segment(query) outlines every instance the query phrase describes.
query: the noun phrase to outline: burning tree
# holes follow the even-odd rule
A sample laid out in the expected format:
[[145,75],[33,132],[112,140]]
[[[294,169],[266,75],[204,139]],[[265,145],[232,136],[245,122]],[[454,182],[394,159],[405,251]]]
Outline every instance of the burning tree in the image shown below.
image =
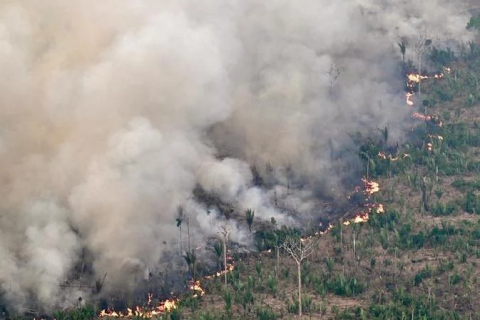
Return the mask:
[[314,248],[317,242],[315,238],[312,237],[303,239],[301,238],[294,238],[290,237],[285,240],[283,247],[285,250],[292,258],[297,264],[298,286],[298,314],[300,319],[302,315],[302,291],[301,268],[302,262],[310,256],[314,252]]

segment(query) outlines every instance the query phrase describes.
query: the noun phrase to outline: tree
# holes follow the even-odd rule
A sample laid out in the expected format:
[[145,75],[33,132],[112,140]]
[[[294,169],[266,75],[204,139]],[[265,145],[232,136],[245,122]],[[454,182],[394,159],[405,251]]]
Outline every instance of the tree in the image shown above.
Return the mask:
[[[278,276],[280,271],[279,266],[280,256],[279,251],[280,253],[280,241],[279,236],[277,230],[274,230],[273,235],[273,244],[275,249],[276,261],[275,270],[275,274],[278,281]],[[271,217],[271,223],[273,228],[276,229],[277,225],[277,222],[274,217]]]
[[194,251],[192,250],[188,250],[184,256],[183,256],[190,270],[191,275],[192,273],[192,278],[193,282],[195,281],[196,277],[196,256]]
[[402,39],[401,42],[398,43],[398,45],[400,49],[400,51],[402,55],[402,59],[403,63],[405,63],[405,59],[407,44],[408,44],[406,39]]
[[255,212],[251,209],[247,209],[245,212],[246,217],[246,221],[248,225],[250,234],[252,231],[252,227],[254,219]]
[[428,200],[429,196],[427,192],[427,187],[428,179],[427,177],[423,177],[423,178],[420,188],[421,186],[422,196],[422,202],[423,208],[425,211],[429,211],[429,209]]
[[[427,39],[425,35],[419,35],[415,41],[414,45],[414,49],[416,52],[418,56],[418,72],[420,76],[418,84],[418,92],[419,100],[421,97],[421,87],[422,61],[423,54],[427,52],[429,48],[429,47],[432,43],[432,39]],[[426,112],[426,105],[425,107],[425,114]]]
[[228,271],[227,266],[227,250],[226,243],[230,232],[225,225],[221,227],[222,231],[219,233],[221,233],[223,237],[222,240],[223,244],[224,262],[224,274],[225,290],[227,286],[227,275]]
[[377,128],[381,134],[382,138],[383,146],[386,147],[388,146],[389,130],[389,129],[388,125],[381,129],[379,128]]
[[317,242],[315,238],[309,238],[305,239],[288,237],[282,246],[285,250],[292,258],[297,264],[298,286],[298,315],[300,319],[302,315],[302,289],[301,270],[302,262],[306,259],[313,253],[316,242]]
[[183,209],[180,205],[178,208],[178,216],[176,219],[177,227],[179,228],[180,236],[180,253],[182,256],[183,252],[182,237],[182,225],[184,218],[184,214]]
[[223,251],[223,247],[221,242],[215,242],[213,248],[216,256],[217,262],[217,267],[220,271],[221,269],[221,259]]

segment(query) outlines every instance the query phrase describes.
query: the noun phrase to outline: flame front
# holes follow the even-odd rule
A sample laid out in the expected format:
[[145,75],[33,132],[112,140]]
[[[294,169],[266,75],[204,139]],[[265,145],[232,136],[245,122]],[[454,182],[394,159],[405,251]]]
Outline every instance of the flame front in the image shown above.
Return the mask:
[[[117,311],[111,310],[102,310],[99,315],[99,317],[127,318],[135,317],[144,318],[152,318],[158,315],[160,315],[166,312],[170,312],[178,308],[178,300],[174,299],[168,299],[159,303],[156,307],[152,308],[144,308],[137,306],[134,310],[130,308],[127,308],[126,312]],[[149,302],[151,302],[150,298],[151,296],[149,293]]]
[[[411,107],[415,106],[412,98],[415,94],[414,89],[416,84],[420,83],[421,80],[428,79],[437,79],[444,78],[444,73],[439,73],[429,76],[414,73],[410,73],[406,75],[407,79],[407,85],[408,91],[405,93],[406,97],[406,104]],[[436,125],[440,127],[442,126],[442,122],[432,116],[422,114],[418,112],[413,112],[412,117],[426,121],[432,121]],[[445,73],[450,73],[452,69],[444,67]]]

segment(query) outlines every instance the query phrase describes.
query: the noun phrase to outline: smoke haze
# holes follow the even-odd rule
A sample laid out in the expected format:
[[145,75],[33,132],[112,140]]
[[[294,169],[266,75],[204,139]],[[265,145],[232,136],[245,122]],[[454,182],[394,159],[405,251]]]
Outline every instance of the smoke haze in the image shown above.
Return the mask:
[[[465,27],[469,18],[460,1],[432,0],[349,1],[305,0],[294,1],[214,0],[64,1],[3,0],[0,4],[0,162],[0,296],[11,308],[20,311],[34,301],[46,310],[73,305],[78,297],[90,294],[62,285],[86,250],[92,258],[92,280],[108,272],[105,291],[128,287],[136,274],[162,266],[164,252],[178,249],[179,234],[175,219],[180,205],[189,216],[195,243],[202,243],[207,236],[218,236],[219,226],[229,224],[232,240],[248,246],[248,229],[244,221],[226,221],[217,208],[210,208],[192,195],[197,186],[241,212],[248,208],[255,210],[255,219],[268,221],[273,217],[282,224],[294,224],[298,216],[315,214],[315,197],[341,188],[342,179],[355,171],[355,160],[341,155],[350,145],[349,132],[371,132],[389,124],[393,140],[402,140],[402,122],[408,116],[399,69],[400,53],[396,44],[402,36],[414,38],[420,35],[464,41],[470,39]],[[250,165],[254,165],[265,178],[265,188],[255,186]],[[416,59],[413,50],[407,49],[407,56]],[[282,205],[273,206],[274,196]]]

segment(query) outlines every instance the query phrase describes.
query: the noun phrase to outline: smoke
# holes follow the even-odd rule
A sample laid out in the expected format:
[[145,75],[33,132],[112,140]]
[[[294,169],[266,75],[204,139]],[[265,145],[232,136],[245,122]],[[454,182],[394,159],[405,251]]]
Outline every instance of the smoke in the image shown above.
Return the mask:
[[[396,44],[402,36],[413,38],[432,34],[440,47],[442,37],[464,41],[470,38],[465,29],[468,18],[461,1],[365,0],[336,1],[318,0],[284,1],[164,0],[49,1],[7,0],[0,3],[0,165],[0,294],[10,307],[20,312],[33,301],[46,310],[74,305],[78,296],[88,296],[91,291],[61,284],[70,279],[85,250],[92,256],[92,281],[108,273],[104,291],[133,287],[137,275],[162,265],[165,251],[179,250],[178,207],[183,207],[190,220],[192,242],[202,245],[206,237],[216,236],[224,224],[230,228],[232,241],[249,245],[248,229],[244,221],[226,220],[219,207],[205,204],[192,194],[197,187],[241,213],[248,208],[255,210],[255,219],[269,222],[273,216],[280,224],[294,224],[300,216],[316,214],[316,197],[330,195],[341,187],[343,178],[355,171],[355,160],[344,151],[351,147],[350,132],[368,133],[389,124],[392,140],[402,140],[402,124],[407,115],[398,68],[401,57]],[[264,179],[262,187],[253,183],[252,164]]]

